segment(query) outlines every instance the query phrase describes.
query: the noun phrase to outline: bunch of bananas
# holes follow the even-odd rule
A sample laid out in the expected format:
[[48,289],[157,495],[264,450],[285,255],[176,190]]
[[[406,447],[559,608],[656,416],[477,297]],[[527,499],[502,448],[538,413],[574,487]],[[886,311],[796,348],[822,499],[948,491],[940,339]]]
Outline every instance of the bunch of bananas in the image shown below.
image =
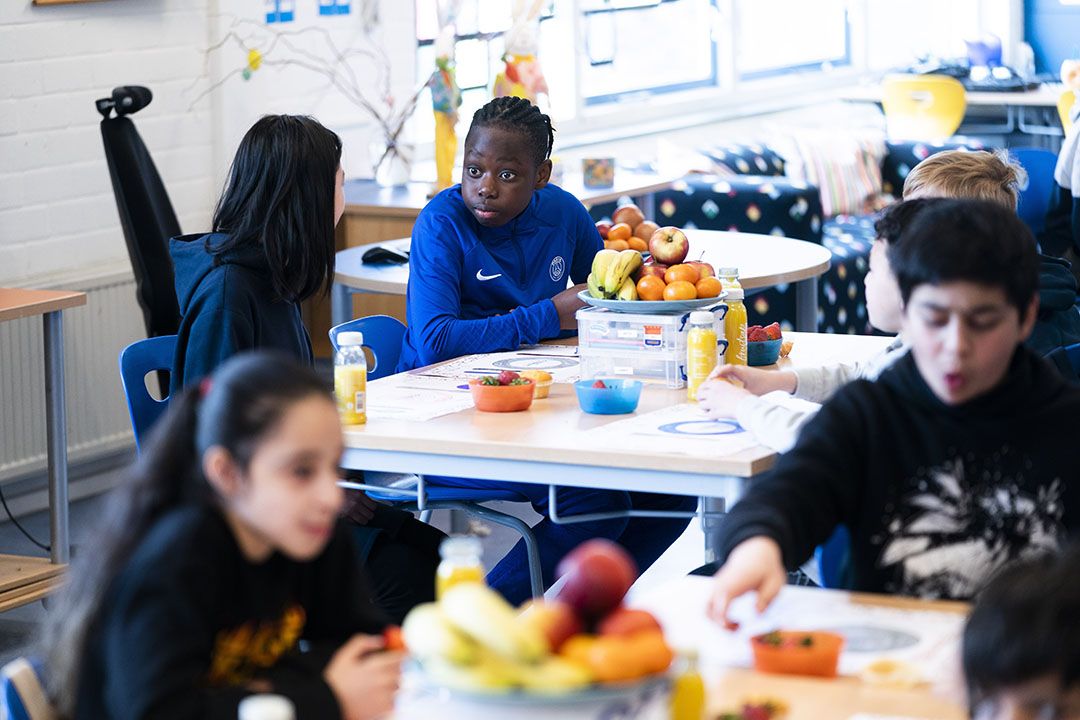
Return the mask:
[[480,583],[463,583],[452,587],[445,592],[439,602],[422,604],[413,609],[404,620],[402,630],[405,643],[410,653],[419,660],[429,678],[438,685],[471,692],[506,693],[517,689],[546,694],[563,694],[583,688],[593,681],[591,673],[580,664],[552,654],[544,635],[535,627],[521,618],[501,596]]
[[587,281],[590,295],[596,298],[627,300],[638,300],[635,280],[633,276],[641,267],[643,262],[641,253],[635,250],[618,250],[604,249],[595,255]]

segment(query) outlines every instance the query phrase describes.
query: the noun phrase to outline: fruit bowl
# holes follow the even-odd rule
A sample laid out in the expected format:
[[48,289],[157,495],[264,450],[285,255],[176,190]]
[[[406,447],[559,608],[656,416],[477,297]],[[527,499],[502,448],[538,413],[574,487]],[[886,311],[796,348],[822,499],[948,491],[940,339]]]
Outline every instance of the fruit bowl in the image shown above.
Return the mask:
[[748,342],[747,347],[747,361],[749,366],[763,366],[775,364],[778,360],[783,340],[781,339],[753,342]]
[[[592,414],[625,414],[634,412],[638,404],[643,384],[638,380],[607,379],[599,380],[592,380],[580,380],[574,383],[575,390],[581,408],[584,412]],[[603,382],[604,387],[595,387],[596,382]]]
[[775,631],[751,638],[755,670],[769,673],[794,674],[835,678],[840,655],[844,642],[843,636],[833,633],[820,631]]
[[668,301],[618,300],[592,297],[586,289],[578,294],[579,298],[588,305],[595,307],[604,308],[615,312],[653,314],[662,314],[678,312],[685,312],[696,309],[711,308],[723,303],[724,293],[716,297]]
[[514,412],[527,410],[531,405],[533,400],[535,385],[530,379],[523,384],[515,385],[484,385],[480,379],[469,380],[470,389],[476,410],[487,412]]

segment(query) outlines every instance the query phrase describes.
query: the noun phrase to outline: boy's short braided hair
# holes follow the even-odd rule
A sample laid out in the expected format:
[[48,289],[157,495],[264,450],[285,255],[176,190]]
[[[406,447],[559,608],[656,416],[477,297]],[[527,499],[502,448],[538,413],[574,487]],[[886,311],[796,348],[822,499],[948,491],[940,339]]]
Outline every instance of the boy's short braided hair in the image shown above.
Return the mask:
[[943,197],[959,199],[975,199],[993,202],[1015,212],[1018,204],[1019,189],[1025,182],[1027,175],[1024,169],[1003,150],[989,151],[948,150],[933,154],[916,165],[905,179],[902,198],[923,197]]
[[473,116],[470,132],[477,127],[497,127],[524,134],[530,141],[533,158],[538,166],[549,157],[553,146],[554,132],[550,117],[526,99],[512,96],[496,97],[476,111]]

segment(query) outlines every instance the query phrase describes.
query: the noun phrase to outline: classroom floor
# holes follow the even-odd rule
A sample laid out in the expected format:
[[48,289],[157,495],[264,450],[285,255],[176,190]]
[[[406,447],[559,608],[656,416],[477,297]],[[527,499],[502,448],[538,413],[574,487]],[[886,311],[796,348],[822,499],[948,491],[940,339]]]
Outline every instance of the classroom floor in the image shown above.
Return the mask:
[[[677,542],[637,581],[631,593],[644,590],[686,573],[702,564],[703,538],[696,518]],[[45,617],[46,610],[43,603],[39,601],[0,614],[0,665],[20,655]],[[72,502],[70,512],[70,532],[75,555],[82,550],[92,551],[93,545],[88,536],[104,500],[103,495]],[[483,540],[485,565],[490,568],[518,539],[516,533],[499,526],[489,526],[491,533]],[[5,553],[35,555],[45,554],[22,535],[11,521],[0,522],[0,546]],[[39,541],[48,541],[48,512],[39,512],[19,518],[23,526]],[[459,516],[452,529],[448,511],[434,513],[433,524],[448,532],[465,532],[468,520]],[[502,503],[495,506],[501,510],[515,514],[532,523],[540,518],[526,504]]]

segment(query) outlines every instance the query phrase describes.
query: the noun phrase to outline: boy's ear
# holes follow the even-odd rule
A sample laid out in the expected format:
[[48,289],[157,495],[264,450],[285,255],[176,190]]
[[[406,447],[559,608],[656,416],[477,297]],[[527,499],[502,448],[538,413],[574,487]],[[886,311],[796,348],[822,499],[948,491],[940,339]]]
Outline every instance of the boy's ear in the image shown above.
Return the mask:
[[1037,293],[1032,297],[1021,319],[1021,324],[1020,333],[1022,341],[1026,341],[1033,330],[1037,318],[1039,306],[1039,297]]
[[549,183],[553,165],[551,159],[545,159],[538,167],[537,174],[537,178],[534,189],[538,190],[544,187]]
[[241,474],[239,468],[229,452],[221,446],[213,446],[207,450],[203,457],[202,462],[203,473],[212,487],[224,497],[230,497],[236,494],[241,486]]

